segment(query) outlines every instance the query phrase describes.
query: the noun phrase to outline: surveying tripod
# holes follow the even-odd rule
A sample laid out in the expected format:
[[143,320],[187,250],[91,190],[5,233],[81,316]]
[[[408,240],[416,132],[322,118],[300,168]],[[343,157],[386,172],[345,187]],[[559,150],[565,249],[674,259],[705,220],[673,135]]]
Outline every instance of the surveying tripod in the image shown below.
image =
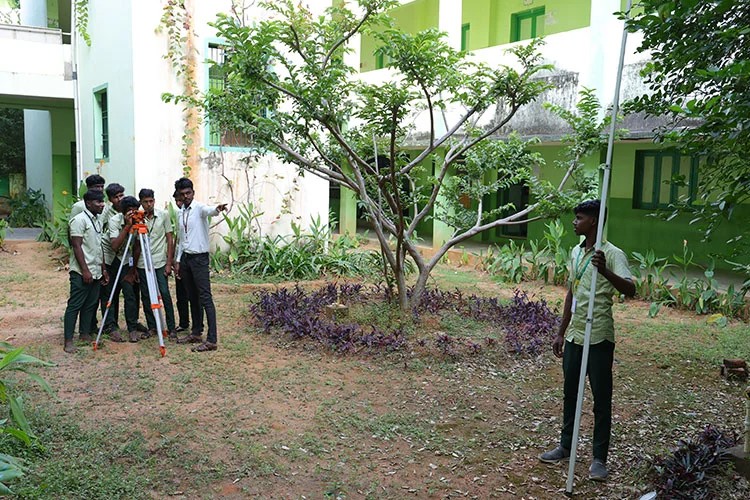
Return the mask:
[[140,211],[134,214],[133,220],[138,222],[133,224],[129,233],[124,252],[107,304],[96,339],[93,344],[94,351],[98,350],[99,343],[104,327],[105,322],[115,295],[118,291],[118,285],[124,264],[128,258],[128,251],[134,235],[137,235],[145,263],[146,278],[151,307],[155,320],[160,353],[163,358],[166,353],[163,334],[162,318],[160,312],[163,308],[161,296],[158,288],[151,250],[147,227],[144,221],[144,213]]

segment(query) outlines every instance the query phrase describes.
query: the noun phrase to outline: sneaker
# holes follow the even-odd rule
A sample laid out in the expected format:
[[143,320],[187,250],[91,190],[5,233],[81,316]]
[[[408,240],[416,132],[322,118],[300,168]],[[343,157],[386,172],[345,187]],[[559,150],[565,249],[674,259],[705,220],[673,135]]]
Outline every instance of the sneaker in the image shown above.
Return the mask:
[[605,464],[603,460],[594,458],[592,462],[589,471],[589,479],[595,481],[606,481],[608,477],[608,471]]
[[567,461],[570,456],[570,451],[566,449],[561,446],[559,446],[554,449],[543,453],[538,456],[539,460],[542,462],[552,464],[556,464],[562,461]]
[[129,342],[134,343],[138,342],[140,337],[140,335],[138,331],[130,331],[129,334]]

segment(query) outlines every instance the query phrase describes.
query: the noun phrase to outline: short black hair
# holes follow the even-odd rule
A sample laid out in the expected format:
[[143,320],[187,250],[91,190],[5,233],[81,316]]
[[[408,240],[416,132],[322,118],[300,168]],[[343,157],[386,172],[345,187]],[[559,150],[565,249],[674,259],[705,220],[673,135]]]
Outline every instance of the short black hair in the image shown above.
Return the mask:
[[193,189],[193,183],[190,179],[186,177],[183,177],[175,181],[174,188],[179,191],[179,190],[186,189],[188,188]]
[[154,198],[154,192],[152,189],[144,188],[139,191],[138,197],[139,199],[148,198]]
[[101,176],[97,174],[92,174],[94,175],[89,175],[85,180],[85,181],[87,188],[90,188],[97,185],[102,185],[102,186],[106,183],[105,179]]
[[125,213],[132,209],[136,209],[140,206],[140,202],[136,198],[132,196],[124,196],[120,201],[120,212]]
[[178,198],[182,195],[179,192],[179,190],[175,190],[173,194],[173,198],[177,199]]
[[84,202],[89,201],[102,201],[104,200],[104,196],[102,192],[100,191],[92,190],[88,190],[85,194],[84,192],[83,198]]
[[124,193],[125,189],[123,186],[117,183],[110,183],[105,189],[105,193],[106,193],[108,198],[112,198],[116,195],[120,193]]
[[[580,213],[586,215],[596,218],[600,217],[599,216],[601,205],[601,201],[598,199],[594,199],[585,201],[577,205],[574,209],[574,213],[576,214]],[[606,222],[606,208],[605,213],[604,219]]]

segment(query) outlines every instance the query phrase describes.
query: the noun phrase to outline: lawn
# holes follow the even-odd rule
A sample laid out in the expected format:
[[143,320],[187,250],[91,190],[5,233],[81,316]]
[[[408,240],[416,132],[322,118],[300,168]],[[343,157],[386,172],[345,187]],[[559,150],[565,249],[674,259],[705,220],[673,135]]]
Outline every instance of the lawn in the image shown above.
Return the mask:
[[[39,444],[28,452],[6,440],[0,442],[3,452],[21,452],[28,461],[27,476],[11,484],[18,494],[32,498],[248,498],[555,498],[561,496],[567,467],[542,465],[535,456],[557,442],[560,424],[561,367],[549,350],[536,357],[509,354],[501,342],[474,355],[449,356],[436,349],[412,347],[393,352],[338,354],[316,343],[263,332],[251,319],[248,308],[263,285],[214,282],[214,295],[219,317],[219,351],[198,355],[171,343],[163,360],[153,340],[132,344],[107,344],[98,353],[84,347],[73,357],[62,352],[62,316],[67,296],[67,273],[52,259],[45,243],[6,242],[7,252],[0,253],[0,326],[3,338],[57,365],[40,371],[56,391],[55,399],[30,385],[26,403]],[[740,432],[744,419],[744,385],[720,379],[718,366],[723,357],[750,357],[750,331],[747,324],[731,322],[725,328],[707,324],[705,317],[667,309],[650,319],[646,302],[628,301],[614,306],[618,333],[615,367],[615,400],[610,482],[597,485],[586,480],[592,424],[590,398],[585,402],[576,492],[583,498],[636,498],[648,489],[649,460],[709,424]],[[514,289],[471,269],[446,266],[434,273],[435,286],[488,296],[511,297]],[[478,322],[445,316],[412,325],[408,335],[429,338],[442,332],[479,339],[500,334]],[[529,294],[559,306],[564,290],[536,282],[520,285]],[[747,483],[728,474],[718,485],[723,498],[746,498],[750,493]],[[387,311],[359,311],[359,317],[381,322]],[[303,286],[313,288],[325,284],[321,281]]]

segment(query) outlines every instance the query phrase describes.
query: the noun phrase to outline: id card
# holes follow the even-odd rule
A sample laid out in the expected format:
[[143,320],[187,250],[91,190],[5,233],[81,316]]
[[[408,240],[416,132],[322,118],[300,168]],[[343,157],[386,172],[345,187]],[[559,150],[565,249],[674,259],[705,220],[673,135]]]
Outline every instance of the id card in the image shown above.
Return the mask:
[[134,263],[133,258],[131,255],[129,258],[128,265],[131,267],[133,267]]
[[575,297],[573,297],[571,304],[571,314],[573,314],[576,312],[577,302],[577,298]]

